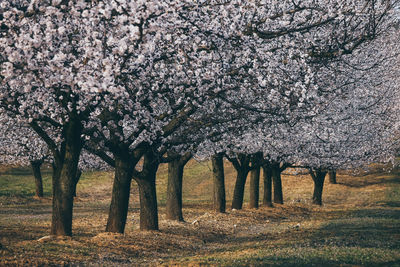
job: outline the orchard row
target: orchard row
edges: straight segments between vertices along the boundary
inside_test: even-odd
[[[112,198],[106,232],[123,232],[127,214],[131,179],[139,185],[141,210],[140,229],[158,229],[158,222],[155,183],[157,169],[162,162],[176,163],[178,170],[191,154],[201,158],[212,157],[216,167],[223,154],[230,159],[238,173],[233,207],[241,208],[245,178],[249,170],[261,165],[275,172],[290,164],[309,168],[316,183],[325,176],[326,171],[363,165],[371,162],[392,160],[399,146],[400,53],[398,1],[313,0],[297,1],[260,0],[244,1],[205,0],[197,1],[157,0],[149,1],[119,0],[5,0],[0,3],[0,161],[5,162],[41,162],[44,158],[53,164],[53,210],[51,235],[72,235],[73,198],[80,171],[84,168],[113,168],[115,172]],[[171,191],[178,203],[171,209],[179,212],[179,182]],[[214,199],[221,202],[223,189]],[[224,180],[219,180],[220,190]]]

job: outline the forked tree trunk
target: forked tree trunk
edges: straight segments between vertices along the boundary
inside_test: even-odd
[[[249,208],[258,208],[259,206],[259,189],[260,171],[260,167],[258,166],[251,170],[250,175],[250,197]]]
[[[113,185],[112,197],[106,228],[106,232],[120,233],[124,233],[127,217],[129,202],[131,184],[133,167],[130,160],[129,156],[124,157],[115,157],[115,173]]]
[[[59,155],[55,161],[55,169],[53,175],[53,191],[51,235],[60,236],[72,236],[73,197],[73,192],[74,194],[76,184],[75,182],[79,158],[82,147],[82,142],[80,138],[82,130],[82,126],[80,122],[72,119],[66,125],[64,129],[65,147],[60,151],[64,151],[63,155]]]
[[[331,184],[337,184],[336,175],[336,171],[332,170],[330,170],[329,173],[329,180]]]
[[[277,165],[277,163],[272,166],[272,176],[274,192],[274,203],[283,204],[283,194],[282,189],[281,174],[281,170],[278,163]]]
[[[263,169],[264,186],[263,205],[265,206],[272,207],[272,170],[270,166],[265,166],[264,164]]]
[[[326,176],[327,172],[320,169],[318,169],[314,171],[311,171],[311,175],[313,179],[314,183],[314,189],[313,196],[312,200],[313,204],[320,205],[322,205],[322,197],[324,181]]]
[[[168,163],[168,184],[167,189],[166,212],[166,218],[171,220],[184,221],[183,217],[182,206],[182,187],[184,167],[191,157],[190,153],[181,156],[179,155],[172,155],[172,153],[169,153],[169,156],[174,157],[174,159]]]
[[[245,185],[248,173],[248,170],[244,169],[235,170],[237,171],[237,176],[235,185],[234,190],[232,204],[232,209],[242,209],[244,194]]]
[[[35,187],[36,197],[40,197],[39,198],[43,197],[43,184],[42,180],[41,169],[40,170],[43,161],[39,160],[35,160],[37,161],[31,161],[31,166],[32,168],[35,181]]]
[[[139,189],[140,203],[140,230],[159,230],[158,221],[158,212],[156,192],[156,174],[159,164],[158,159],[151,152],[145,154],[144,157],[143,170],[141,173],[140,177],[134,177],[138,184]]]
[[[231,159],[229,159],[232,163],[237,173],[236,183],[235,184],[231,208],[234,209],[242,209],[243,204],[244,194],[245,185],[248,173],[250,170],[250,156],[248,155],[242,154],[238,154],[237,158]]]
[[[221,154],[217,154],[213,156],[212,155],[211,162],[212,160],[213,178],[213,207],[216,212],[225,213],[226,209],[226,198],[225,189],[224,174],[223,155]]]

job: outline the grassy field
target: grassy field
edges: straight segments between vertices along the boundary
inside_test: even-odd
[[[376,172],[361,176],[352,176],[340,172],[338,176],[338,184],[333,185],[326,181],[323,198],[324,204],[321,208],[311,204],[312,180],[308,175],[283,175],[284,204],[270,208],[248,209],[246,203],[243,210],[217,214],[211,211],[211,167],[209,163],[191,161],[185,169],[183,192],[185,223],[165,220],[165,206],[167,167],[162,165],[158,174],[157,185],[159,208],[160,232],[139,232],[138,189],[133,182],[126,233],[122,235],[104,233],[111,196],[112,172],[84,172],[78,185],[74,209],[73,237],[53,240],[38,240],[48,234],[51,216],[51,178],[49,169],[44,172],[45,197],[41,199],[34,198],[34,181],[28,169],[12,168],[0,168],[0,266],[59,265],[131,266],[269,266],[400,266],[400,174],[398,170],[391,173]],[[226,162],[226,188],[229,208],[235,179],[235,171]],[[247,190],[244,198],[248,200]]]

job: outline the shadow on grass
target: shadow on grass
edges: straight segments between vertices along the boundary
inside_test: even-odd
[[[360,265],[347,264],[343,264],[337,261],[333,260],[328,260],[324,261],[317,257],[315,258],[310,258],[306,260],[296,257],[288,257],[284,259],[272,257],[264,257],[246,260],[239,260],[230,262],[226,264],[222,264],[221,266],[230,266],[234,267],[249,266],[275,266],[298,267],[321,266],[329,267],[332,266],[358,266]],[[367,266],[385,267],[388,266],[400,266],[400,261],[387,261],[376,263],[378,262],[364,265]],[[207,266],[207,262],[206,264],[203,266]]]
[[[341,247],[378,248],[400,248],[400,211],[392,210],[381,210],[376,209],[372,210],[362,210],[355,212],[348,218],[343,218],[332,220],[326,223],[317,231],[314,234],[311,241],[313,246],[330,245]]]
[[[342,181],[337,182],[337,184],[353,188],[361,188],[370,186],[374,185],[391,184],[400,184],[400,177],[377,177],[380,179],[357,179],[349,180],[345,182],[340,182]]]
[[[29,191],[23,191],[19,193],[14,191],[15,190],[4,190],[0,191],[0,197],[13,198],[17,198],[23,202],[20,203],[30,202],[35,196],[35,192],[31,190]],[[51,192],[50,191],[46,191],[42,194],[44,198],[48,198],[52,196]]]
[[[230,258],[212,257],[205,257],[207,264],[217,264],[223,266],[340,266],[344,265],[379,266],[400,266],[400,210],[381,209],[380,208],[350,211],[339,216],[327,221],[318,228],[310,230],[300,228],[299,230],[287,229],[282,229],[278,232],[250,237],[230,237],[228,241],[237,244],[232,248],[233,252],[237,250],[238,256]],[[240,256],[243,251],[250,251]]]
[[[13,224],[11,225],[3,225],[0,231],[0,235],[2,238],[1,240],[3,245],[9,245],[10,243],[14,243],[22,241],[27,241],[36,240],[46,235],[49,235],[51,229],[47,226],[31,225],[29,227],[29,231],[25,231],[21,230],[21,225],[19,224]]]
[[[400,207],[400,201],[382,201],[384,202],[379,202],[380,205],[388,207]]]

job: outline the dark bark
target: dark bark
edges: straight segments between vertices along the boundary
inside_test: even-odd
[[[72,118],[64,127],[63,134],[65,140],[62,146],[60,153],[55,159],[55,168],[53,174],[53,200],[52,205],[53,209],[52,214],[51,235],[60,236],[72,236],[73,197],[73,194],[75,190],[76,183],[75,183],[79,158],[82,147],[82,142],[80,138],[82,130],[81,122]]]
[[[312,200],[313,204],[320,205],[322,205],[322,197],[324,181],[327,173],[326,171],[319,169],[314,170],[310,170],[310,173],[314,182],[314,189],[313,196]]]
[[[238,154],[236,158],[228,158],[232,163],[237,173],[236,183],[235,184],[232,203],[232,209],[242,209],[243,203],[245,185],[248,173],[250,170],[250,156],[248,155],[242,154]]]
[[[156,174],[159,164],[159,159],[151,152],[146,152],[144,156],[143,170],[138,177],[134,177],[138,184],[139,189],[140,203],[140,230],[159,230],[158,221],[158,211],[156,193]]]
[[[272,207],[272,170],[270,166],[263,165],[263,170],[264,186],[263,205],[265,206]]]
[[[232,204],[232,209],[242,209],[243,201],[244,197],[244,193],[245,185],[248,173],[248,171],[244,170],[237,170],[237,176],[235,185],[234,190]]]
[[[260,172],[260,168],[261,167],[257,166],[253,168],[250,173],[250,197],[249,208],[258,208],[259,206],[259,188]]]
[[[167,189],[166,212],[166,218],[171,220],[184,221],[183,217],[182,206],[182,189],[183,173],[185,164],[189,161],[191,157],[190,153],[183,155],[170,155],[174,153],[167,153],[173,158],[168,164],[168,184]]]
[[[123,233],[125,228],[127,217],[129,202],[131,184],[133,167],[129,156],[127,155],[124,157],[115,157],[115,173],[113,185],[112,197],[106,228],[106,232]]]
[[[32,168],[35,181],[35,188],[36,196],[40,198],[43,197],[43,184],[42,180],[41,169],[40,169],[43,162],[44,161],[38,160],[34,160],[36,161],[31,161],[31,166]]]
[[[213,207],[216,212],[225,213],[226,209],[226,204],[225,183],[223,159],[223,155],[221,154],[217,154],[211,157],[213,172]]]
[[[184,166],[179,164],[179,159],[175,159],[168,163],[168,182],[167,191],[166,214],[166,218],[172,220],[183,221],[182,206],[182,186],[183,172]]]
[[[76,188],[82,174],[82,171],[79,169],[78,168],[75,180],[75,184],[73,196],[75,197],[77,196],[76,193]]]
[[[115,173],[113,186],[112,197],[106,229],[107,232],[123,233],[125,228],[127,218],[129,203],[130,191],[132,178],[135,170],[135,167],[139,161],[143,153],[143,146],[138,147],[133,151],[130,150],[128,145],[117,142],[115,143],[108,143],[113,154],[114,158],[109,157],[108,155],[99,151],[92,151],[106,162],[115,168]]]
[[[282,190],[281,173],[282,171],[279,165],[279,163],[276,163],[272,165],[272,175],[274,194],[274,203],[281,204],[283,204],[283,194]]]
[[[336,171],[332,170],[330,170],[329,173],[329,180],[331,184],[337,184],[336,175]]]

